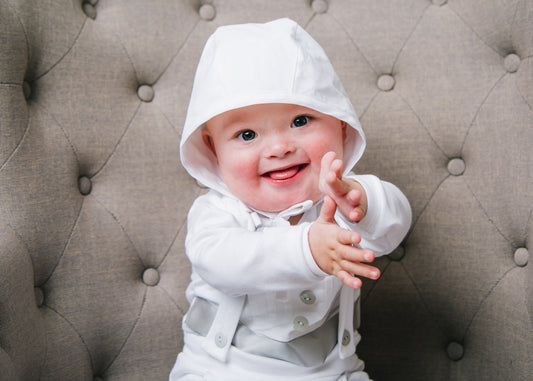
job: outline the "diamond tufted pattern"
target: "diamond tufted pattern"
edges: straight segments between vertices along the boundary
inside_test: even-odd
[[[531,356],[533,352],[533,273],[529,261],[533,228],[533,0],[270,0],[152,0],[0,0],[0,327],[0,379],[13,380],[165,380],[182,343],[180,321],[188,306],[183,294],[191,272],[183,250],[186,213],[192,201],[203,191],[180,166],[178,144],[196,64],[205,41],[218,25],[291,17],[305,27],[325,48],[359,114],[368,137],[368,150],[355,171],[375,174],[398,185],[410,199],[414,214],[412,229],[400,248],[376,262],[384,274],[378,281],[366,281],[363,290],[360,355],[366,362],[368,371],[375,380],[529,380],[533,371]]]

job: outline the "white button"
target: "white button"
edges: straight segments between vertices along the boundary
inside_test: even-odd
[[[308,305],[311,305],[315,303],[316,299],[316,298],[315,294],[311,291],[309,290],[305,290],[307,291],[303,291],[300,295],[300,298],[302,302]]]
[[[344,330],[342,338],[342,344],[343,346],[347,346],[350,342],[351,341],[351,337],[349,332],[348,330]]]
[[[215,342],[218,347],[221,348],[225,347],[227,340],[224,334],[220,333],[217,333],[215,337]]]
[[[309,324],[307,319],[305,317],[301,316],[297,316],[294,320],[293,322],[294,328],[297,331],[305,331],[308,327]]]

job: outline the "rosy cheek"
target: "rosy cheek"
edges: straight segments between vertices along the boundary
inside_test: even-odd
[[[226,155],[222,158],[223,162],[220,162],[220,169],[227,186],[231,188],[234,186],[242,186],[257,177],[257,166],[254,160],[244,155],[238,155],[233,152],[230,154]]]
[[[320,165],[322,158],[326,153],[331,151],[334,150],[336,151],[332,145],[328,144],[316,144],[308,148],[308,155],[310,156],[311,160],[315,162],[316,164]]]
[[[257,173],[257,168],[254,162],[248,158],[244,158],[240,157],[242,158],[235,158],[235,160],[233,163],[232,168],[233,166],[233,171],[237,176],[241,175],[242,176],[249,176],[252,174],[256,175]]]
[[[337,157],[342,159],[343,149],[343,142],[342,137],[340,131],[339,133],[327,134],[321,139],[316,139],[321,143],[316,144],[311,147],[313,154],[320,162],[322,156],[328,152],[333,151],[337,153]]]

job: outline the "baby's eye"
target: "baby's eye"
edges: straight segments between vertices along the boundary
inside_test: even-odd
[[[239,137],[243,140],[245,141],[249,141],[253,140],[256,136],[256,133],[252,130],[245,130],[241,132],[240,132],[238,136]]]
[[[291,125],[291,127],[301,127],[305,125],[309,122],[309,117],[304,115],[300,116],[299,116],[294,119]]]

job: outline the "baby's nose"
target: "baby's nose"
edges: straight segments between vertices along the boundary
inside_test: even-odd
[[[267,143],[266,152],[266,156],[270,158],[270,157],[275,158],[283,157],[295,151],[297,147],[290,140],[283,137],[277,137],[273,139],[272,138],[271,142]]]

